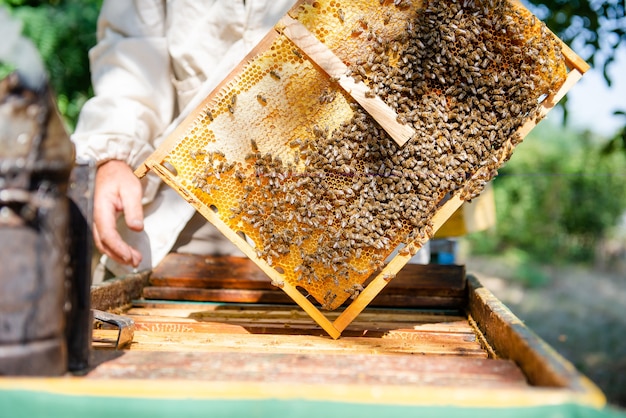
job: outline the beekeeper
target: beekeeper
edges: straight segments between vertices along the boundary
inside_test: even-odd
[[[96,246],[104,255],[98,271],[108,270],[117,276],[133,270],[154,267],[170,251],[205,254],[243,254],[175,192],[151,174],[140,181],[133,172],[159,145],[164,138],[244,57],[268,32],[293,4],[295,0],[223,0],[201,1],[194,0],[162,1],[155,0],[135,1],[104,0],[97,27],[97,44],[89,53],[93,85],[95,96],[84,104],[72,139],[75,144],[78,160],[95,160],[97,167],[95,183],[93,234]]]

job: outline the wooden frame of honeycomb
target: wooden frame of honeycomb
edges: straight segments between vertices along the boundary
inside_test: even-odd
[[[580,78],[589,67],[518,2],[505,0],[412,1],[408,0],[300,0],[238,67],[203,101],[135,172],[140,177],[152,170],[177,191],[249,257],[334,339],[343,331],[463,202],[477,196],[511,154],[514,148]],[[332,323],[319,309],[332,310],[348,304]]]

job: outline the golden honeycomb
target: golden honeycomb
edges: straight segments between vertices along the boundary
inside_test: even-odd
[[[368,279],[383,267],[395,250],[414,253],[432,235],[431,220],[444,199],[458,192],[465,201],[477,196],[522,139],[517,131],[527,120],[535,118],[542,99],[558,90],[568,76],[559,42],[540,21],[518,4],[503,0],[424,1],[394,0],[321,0],[300,3],[289,13],[348,66],[350,75],[397,113],[397,123],[412,125],[416,134],[402,147],[340,86],[278,28],[270,42],[239,68],[235,76],[213,93],[189,121],[164,160],[175,168],[177,186],[195,196],[199,205],[212,209],[229,228],[246,236],[253,244],[257,257],[276,269],[288,283],[314,298],[325,309],[333,310],[358,294]]]

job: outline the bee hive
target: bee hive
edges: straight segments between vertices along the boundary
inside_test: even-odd
[[[527,133],[578,80],[587,67],[538,20],[518,3],[505,0],[413,1],[405,0],[320,0],[299,2],[221,85],[217,87],[137,171],[140,176],[152,168],[263,269],[334,338],[338,335],[463,202],[477,196]],[[353,299],[334,323],[328,322],[308,296],[324,309],[332,310]]]

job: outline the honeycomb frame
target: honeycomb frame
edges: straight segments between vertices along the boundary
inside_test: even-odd
[[[334,339],[343,331],[463,202],[477,196],[530,130],[553,108],[589,67],[519,3],[504,0],[462,1],[448,3],[368,0],[299,1],[237,68],[198,106],[135,172],[140,178],[152,169],[250,258]],[[485,13],[505,13],[497,17],[511,41],[489,40],[496,23],[477,21],[466,11],[483,8]],[[427,52],[435,48],[458,48],[475,53],[466,55],[464,65],[439,65],[441,59],[452,60],[460,53],[456,50],[440,55]],[[499,106],[477,98],[487,90],[502,90],[507,103]],[[344,306],[351,301],[333,323],[320,311]],[[484,46],[495,42],[505,48],[492,56]],[[482,48],[464,44],[462,34],[482,43]],[[420,59],[422,74],[407,73],[412,64]],[[413,85],[421,85],[423,97],[407,92]],[[516,77],[503,89],[498,84],[512,73]],[[520,90],[516,84],[533,85],[517,95],[507,92]],[[485,123],[482,114],[503,111]],[[418,33],[413,25],[434,25]],[[537,50],[534,38],[540,39],[542,51]],[[472,98],[465,102],[453,94]],[[533,53],[515,52],[531,48]],[[499,70],[490,70],[495,61]]]

